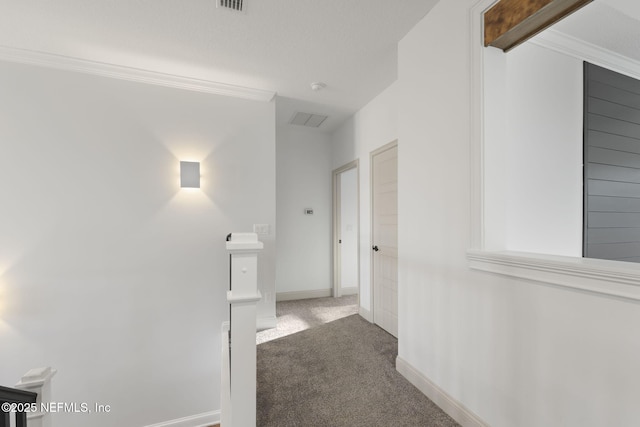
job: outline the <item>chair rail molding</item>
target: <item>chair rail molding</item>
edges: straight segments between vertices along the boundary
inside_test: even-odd
[[[469,250],[467,254],[470,268],[477,270],[530,280],[618,298],[636,301],[640,301],[640,266],[631,263],[583,258],[579,258],[516,252],[493,252]]]

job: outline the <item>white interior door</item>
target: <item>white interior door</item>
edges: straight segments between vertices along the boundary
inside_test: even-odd
[[[352,168],[340,174],[340,235],[339,239],[340,251],[340,293],[343,295],[354,294],[358,292],[358,193],[357,168]]]
[[[355,294],[359,293],[359,198],[358,161],[354,161],[334,171],[334,290],[333,294],[337,297],[344,295]]]
[[[397,207],[397,143],[393,143],[373,153],[371,158],[372,173],[372,260],[374,309],[373,314],[374,322],[391,334],[397,337],[398,325],[398,250],[397,227],[398,222]]]

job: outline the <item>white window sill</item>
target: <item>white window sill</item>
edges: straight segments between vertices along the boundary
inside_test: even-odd
[[[515,252],[494,252],[475,250],[468,250],[467,255],[471,269],[478,270],[570,288],[629,300],[640,301],[640,263],[630,263],[615,261],[549,255]]]

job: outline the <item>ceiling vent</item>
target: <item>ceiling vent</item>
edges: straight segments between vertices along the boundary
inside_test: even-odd
[[[289,123],[295,125],[317,128],[328,118],[328,116],[301,112],[296,112],[293,116]]]
[[[244,0],[216,0],[217,7],[231,10],[241,12],[244,10]]]

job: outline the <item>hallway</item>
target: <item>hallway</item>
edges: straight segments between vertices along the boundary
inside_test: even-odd
[[[280,317],[287,323],[301,325],[306,322],[309,328],[271,340],[264,340],[257,348],[257,426],[362,426],[383,425],[457,427],[455,422],[396,371],[397,339],[354,313],[357,307],[346,304],[351,297],[343,297],[278,303],[279,323],[278,330],[285,331],[280,326]],[[333,312],[334,319],[329,317],[328,312]],[[300,310],[305,306],[306,314]]]

